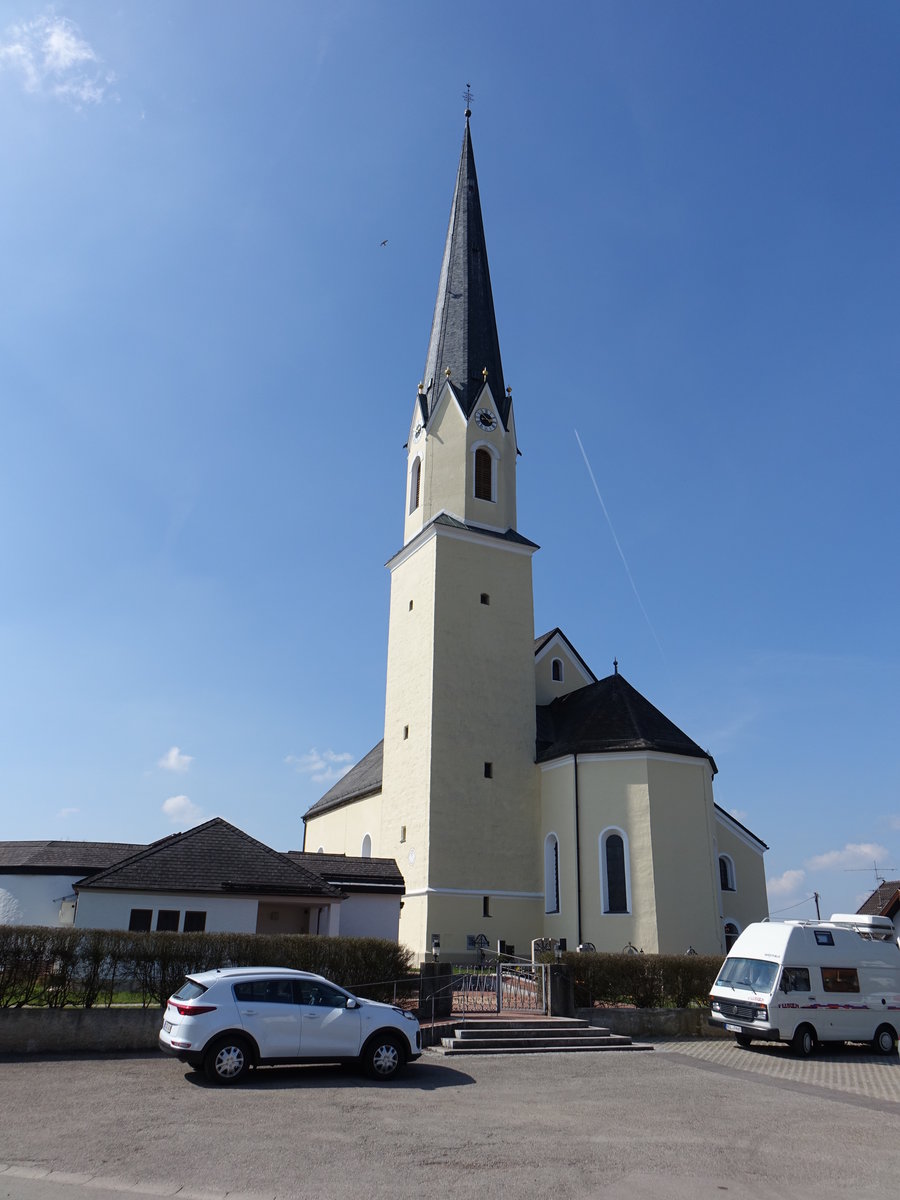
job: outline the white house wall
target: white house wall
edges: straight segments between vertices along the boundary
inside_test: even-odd
[[[129,929],[131,909],[151,909],[153,913],[151,928],[155,930],[158,910],[206,911],[206,932],[232,932],[255,933],[257,928],[258,899],[254,898],[234,897],[227,898],[197,895],[188,896],[175,894],[108,892],[84,892],[79,896],[75,921],[76,927],[106,929]],[[183,925],[183,914],[179,924]]]
[[[55,926],[72,922],[61,918],[61,912],[71,914],[71,906],[63,904],[63,900],[74,896],[73,884],[83,875],[12,874],[0,874],[0,924]]]
[[[376,937],[396,942],[398,938],[401,896],[395,895],[351,894],[340,906],[341,922],[340,926],[341,936],[358,937]]]

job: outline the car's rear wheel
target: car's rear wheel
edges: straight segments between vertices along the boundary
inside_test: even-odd
[[[387,1081],[396,1076],[404,1065],[405,1057],[397,1039],[387,1035],[383,1035],[375,1038],[367,1045],[361,1057],[363,1069],[371,1078],[381,1081]]]
[[[874,1051],[882,1055],[889,1055],[894,1052],[897,1040],[897,1036],[894,1030],[891,1026],[884,1024],[877,1029],[872,1044]]]
[[[809,1024],[802,1024],[796,1030],[791,1043],[794,1053],[800,1057],[806,1058],[813,1054],[817,1046],[817,1040],[815,1030]]]
[[[226,1036],[216,1040],[208,1049],[204,1059],[204,1071],[209,1080],[222,1084],[233,1084],[244,1078],[250,1069],[251,1061],[250,1047],[245,1040],[237,1036],[231,1037]]]

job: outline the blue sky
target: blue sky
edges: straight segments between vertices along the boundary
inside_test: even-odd
[[[537,632],[560,624],[599,676],[618,663],[626,678],[717,759],[716,799],[769,843],[770,908],[802,916],[855,906],[875,882],[872,865],[900,877],[900,649],[898,645],[898,484],[900,6],[884,2],[546,4],[278,3],[39,4],[7,0],[0,25],[0,411],[0,789],[3,837],[150,840],[218,814],[281,850],[301,845],[301,813],[382,735],[388,580],[383,564],[402,542],[405,434],[424,359],[470,81],[475,145],[505,374],[514,391],[520,441],[519,530],[543,546],[534,561]]]

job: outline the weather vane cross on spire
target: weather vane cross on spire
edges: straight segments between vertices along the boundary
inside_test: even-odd
[[[466,106],[465,116],[468,118],[471,114],[471,103],[473,99],[473,95],[470,83],[466,83],[466,90],[463,94]]]

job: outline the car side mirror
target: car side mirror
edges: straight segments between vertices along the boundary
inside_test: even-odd
[[[351,996],[347,998],[346,1007],[348,1009],[355,1009],[359,1007],[359,1003],[357,999]]]

